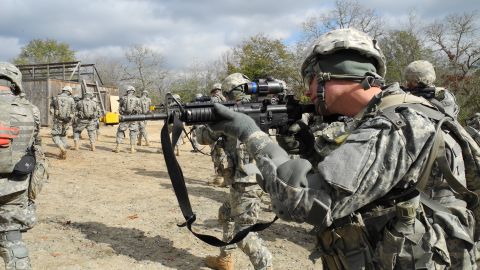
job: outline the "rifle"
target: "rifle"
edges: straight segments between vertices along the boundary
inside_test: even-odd
[[[286,134],[290,125],[301,118],[303,113],[310,113],[314,111],[314,104],[300,104],[297,100],[292,100],[284,104],[270,104],[269,100],[266,99],[261,102],[238,103],[230,102],[220,103],[234,111],[246,114],[251,117],[262,131],[268,133],[270,129],[276,129],[279,134]],[[165,113],[154,113],[131,115],[120,115],[119,122],[141,121],[148,120],[166,120],[170,118],[169,116],[173,115],[187,125],[199,125],[213,123],[220,120],[215,114],[213,110],[213,103],[209,102],[197,102],[193,103],[180,104],[171,108],[167,108]]]
[[[257,232],[265,229],[275,222],[279,217],[274,218],[271,222],[254,224],[237,233],[228,243],[213,236],[197,233],[191,228],[196,219],[189,200],[188,192],[180,165],[177,161],[174,152],[174,148],[183,128],[183,124],[192,125],[199,125],[213,123],[220,120],[214,111],[212,102],[199,102],[183,104],[170,93],[166,94],[165,112],[131,115],[123,115],[117,118],[118,122],[153,120],[164,120],[165,123],[161,131],[161,140],[164,158],[174,191],[186,223],[176,225],[180,227],[186,227],[198,238],[208,244],[219,247],[234,244],[245,238],[249,232]],[[235,103],[231,102],[221,103],[234,111],[246,114],[252,118],[262,131],[267,132],[271,129],[275,129],[281,133],[287,134],[289,126],[301,118],[303,113],[309,113],[314,112],[314,104],[301,104],[290,95],[283,96],[270,99],[263,97],[269,94],[277,94],[284,93],[283,84],[278,84],[274,81],[270,81],[260,84],[251,83],[244,85],[244,92],[263,96],[260,102]],[[170,138],[168,125],[173,123],[172,140]]]

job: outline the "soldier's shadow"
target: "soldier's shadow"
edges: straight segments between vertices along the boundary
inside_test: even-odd
[[[222,203],[225,201],[227,195],[228,189],[222,188],[216,188],[208,186],[206,181],[201,181],[197,179],[186,177],[184,177],[185,181],[187,185],[187,190],[190,196],[201,197],[205,197],[216,201]],[[167,181],[160,181],[160,185],[166,189],[172,189],[172,185],[168,173],[164,171],[147,170],[143,168],[134,168],[131,170],[135,171],[135,174],[151,177],[162,178],[169,180]]]
[[[104,243],[109,245],[114,250],[116,254],[124,255],[132,258],[138,261],[147,261],[158,262],[167,267],[178,269],[200,269],[203,264],[203,258],[194,255],[184,249],[175,248],[172,241],[157,235],[152,237],[146,236],[144,231],[133,228],[111,227],[101,223],[95,222],[72,222],[69,226],[78,230],[85,235],[86,238],[97,243]]]

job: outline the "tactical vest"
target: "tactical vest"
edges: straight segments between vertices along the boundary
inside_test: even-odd
[[[131,96],[127,95],[125,96],[123,96],[121,100],[121,114],[126,114],[128,115],[137,113],[138,107],[138,98],[132,95]]]
[[[72,109],[74,101],[70,96],[68,96],[60,94],[55,98],[54,99],[55,117],[61,120],[68,121],[70,120],[73,113]]]
[[[448,217],[456,220],[455,225],[444,225],[448,237],[462,240],[471,247],[480,239],[480,209],[478,205],[480,190],[480,148],[463,127],[454,119],[442,112],[425,99],[408,94],[393,94],[382,98],[356,117],[360,122],[372,115],[383,115],[399,130],[406,124],[397,112],[403,108],[409,108],[422,113],[436,123],[436,129],[434,142],[430,149],[423,150],[425,160],[416,184],[404,191],[393,190],[383,197],[360,209],[354,214],[335,221],[331,229],[324,230],[318,239],[317,252],[322,258],[328,269],[368,269],[388,269],[393,267],[392,263],[396,262],[395,267],[402,269],[412,267],[411,262],[415,261],[417,267],[435,268],[435,263],[439,261],[448,264],[450,259],[448,251],[444,244],[445,240],[441,234],[432,237],[437,237],[435,246],[421,242],[431,240],[427,234],[431,234],[435,231],[425,215],[425,209],[435,214],[436,217]],[[455,213],[423,193],[432,174],[434,163],[450,189],[467,203],[475,218],[475,231],[472,239],[468,229],[458,219]],[[459,180],[450,168],[450,162],[447,158],[445,148],[452,138],[460,146],[464,164],[466,182]],[[436,262],[432,261],[432,249],[438,257]]]
[[[5,144],[0,147],[0,173],[12,173],[16,164],[29,152],[33,142],[35,129],[34,118],[32,108],[28,101],[23,101],[16,97],[5,95],[0,95],[0,123],[4,128],[0,133],[5,134],[5,131],[11,135],[11,140],[9,144]],[[5,137],[5,135],[0,135],[0,137]]]

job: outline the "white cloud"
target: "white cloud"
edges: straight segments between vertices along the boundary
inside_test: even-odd
[[[151,0],[109,0],[101,1],[79,0],[74,2],[57,0],[2,0],[0,12],[0,39],[2,46],[1,58],[10,59],[17,55],[20,47],[35,38],[51,38],[70,44],[80,58],[92,59],[97,56],[123,57],[124,49],[133,44],[144,44],[163,54],[169,67],[177,69],[186,67],[193,60],[202,62],[215,59],[230,47],[234,46],[244,39],[255,34],[262,33],[274,38],[286,39],[290,42],[297,37],[302,23],[307,17],[320,12],[325,7],[329,8],[333,7],[333,0],[325,1],[305,0],[290,1],[284,0],[245,1],[231,0],[184,0],[180,1],[170,0],[157,1]],[[476,0],[463,0],[462,3],[443,0],[430,0],[422,2],[422,7],[417,9],[420,17],[435,17],[434,11],[439,14],[460,10],[471,10],[477,6]],[[362,0],[361,3],[377,10],[394,22],[404,18],[409,9],[417,4],[417,0],[407,0],[397,3],[375,0]]]

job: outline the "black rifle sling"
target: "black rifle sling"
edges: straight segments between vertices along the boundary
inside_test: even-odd
[[[234,244],[243,240],[247,236],[249,232],[256,232],[261,231],[267,228],[279,218],[275,217],[271,222],[265,223],[257,223],[246,228],[240,231],[228,242],[223,241],[214,236],[204,234],[200,234],[193,231],[192,226],[196,219],[196,216],[193,212],[188,195],[188,193],[182,171],[174,153],[174,147],[176,147],[176,143],[173,146],[169,136],[168,127],[169,119],[167,119],[161,131],[161,141],[164,158],[174,191],[183,215],[186,221],[184,223],[176,226],[183,227],[187,227],[197,238],[210,245],[220,247]],[[183,123],[173,115],[169,117],[174,117],[173,124],[172,138],[176,142],[180,135],[183,130]]]

